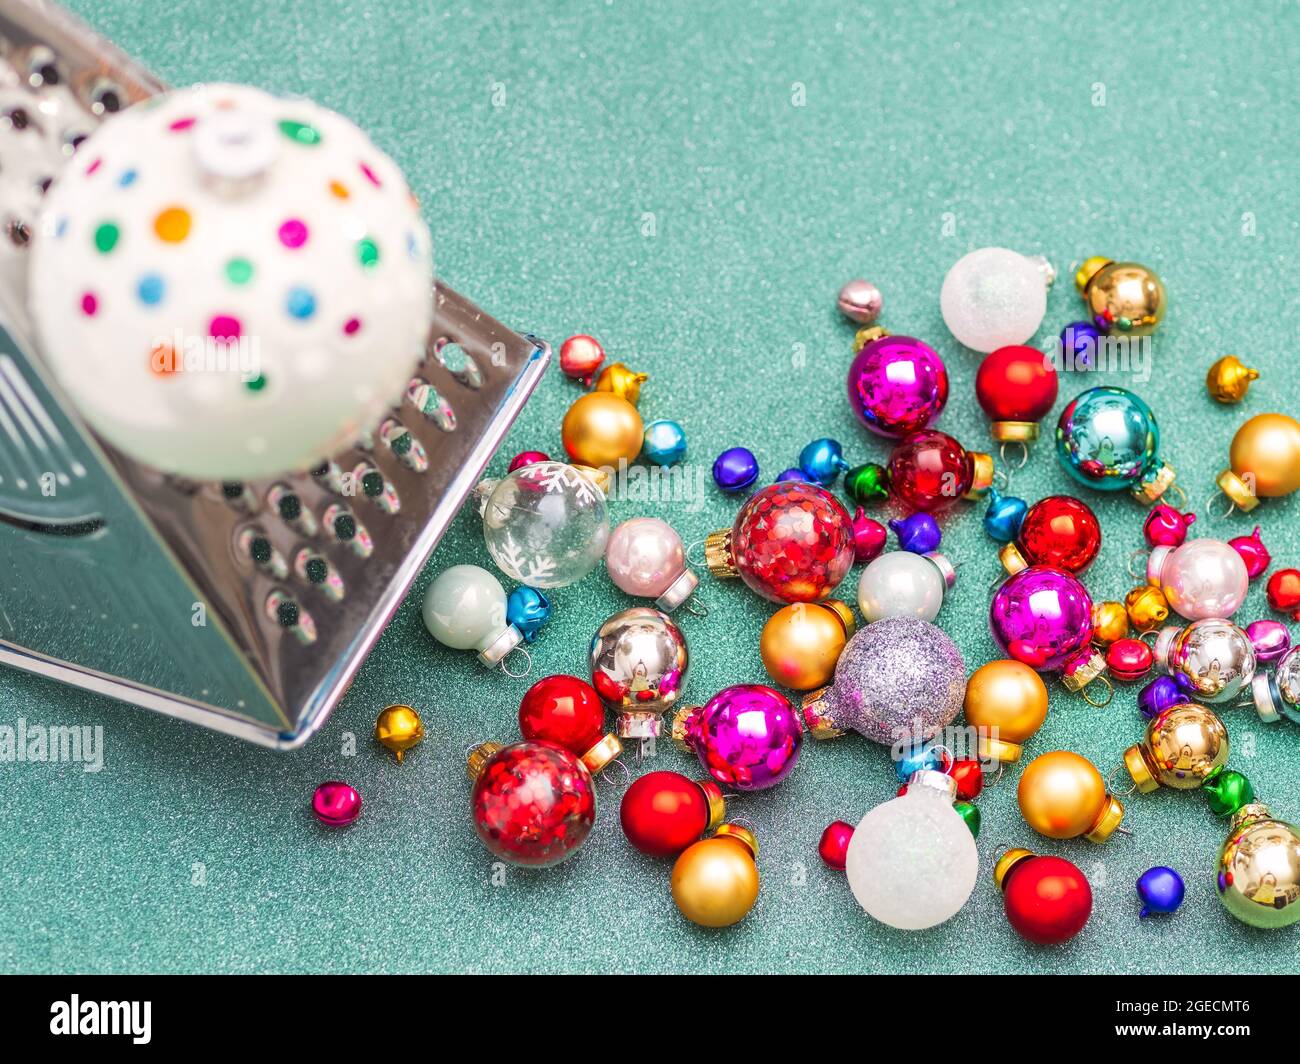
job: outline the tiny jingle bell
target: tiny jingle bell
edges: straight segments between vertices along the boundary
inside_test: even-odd
[[[1153,792],[1161,785],[1181,790],[1197,788],[1226,763],[1229,752],[1228,734],[1222,722],[1212,710],[1199,704],[1187,702],[1167,709],[1149,721],[1143,741],[1128,748],[1124,755],[1125,766],[1138,791],[1145,794]]]
[[[1166,866],[1156,866],[1145,871],[1136,882],[1136,891],[1143,904],[1139,916],[1144,919],[1153,914],[1174,914],[1182,903],[1185,893],[1185,885],[1181,876],[1173,869]]]
[[[751,451],[743,447],[733,447],[722,452],[714,461],[712,471],[714,481],[721,490],[728,492],[739,492],[750,486],[758,479],[759,467],[757,460]]]
[[[1230,468],[1221,472],[1215,480],[1219,488],[1235,506],[1246,512],[1252,511],[1262,498],[1279,498],[1300,490],[1300,423],[1290,416],[1279,413],[1263,413],[1250,418],[1238,429],[1230,445],[1229,458]]]
[[[524,451],[515,455],[511,460],[508,466],[507,472],[513,472],[526,466],[544,462],[549,462],[550,458],[545,453],[538,451]]]
[[[653,464],[660,466],[673,466],[685,458],[687,451],[687,443],[684,431],[677,422],[665,419],[653,421],[646,425],[643,435],[642,455]]]
[[[540,630],[550,618],[552,607],[550,600],[539,590],[526,586],[521,586],[514,589],[507,598],[506,615],[507,624],[518,629],[527,643],[531,643],[535,641]]]
[[[845,869],[848,848],[855,826],[843,821],[834,821],[825,828],[819,840],[818,849],[819,856],[828,867],[841,871]]]
[[[944,772],[950,759],[943,748],[932,740],[920,744],[906,745],[896,744],[890,751],[894,758],[896,778],[900,784],[904,784],[917,772],[925,770]]]
[[[1241,773],[1231,769],[1221,769],[1210,774],[1201,786],[1212,814],[1222,817],[1234,815],[1238,810],[1256,801],[1253,787],[1248,778]]]
[[[820,438],[809,443],[801,450],[798,461],[799,468],[809,480],[823,486],[828,486],[833,483],[840,473],[850,468],[843,456],[842,446],[838,441],[828,438]]]
[[[567,376],[585,383],[589,382],[605,358],[605,353],[601,345],[594,337],[584,334],[578,334],[567,339],[560,345],[559,364],[562,372]]]
[[[1227,355],[1214,362],[1208,370],[1206,378],[1206,388],[1212,398],[1218,402],[1226,404],[1234,404],[1239,402],[1246,396],[1250,383],[1259,377],[1258,371],[1245,365],[1234,355]]]
[[[423,740],[425,733],[418,713],[409,705],[397,704],[388,707],[381,711],[377,718],[374,732],[376,740],[395,755],[396,760],[401,764],[405,753]]]
[[[1003,897],[1008,922],[1025,939],[1038,945],[1057,945],[1072,939],[1083,929],[1092,912],[1092,892],[1086,877],[1073,863],[1058,857],[1036,855],[1027,849],[1013,848],[1001,855],[994,868],[994,880]]]
[[[1240,555],[1246,567],[1248,578],[1252,580],[1263,574],[1271,563],[1272,557],[1262,540],[1260,527],[1256,526],[1250,535],[1236,537],[1228,541],[1230,546]]]
[[[980,761],[972,758],[963,758],[950,761],[944,772],[952,778],[956,784],[956,794],[958,799],[970,801],[979,796],[983,789],[984,783],[983,767]]]
[[[974,803],[966,801],[954,801],[953,808],[966,824],[973,838],[978,839],[981,823],[981,816],[978,808]]]
[[[1266,595],[1269,606],[1275,610],[1289,613],[1293,620],[1300,621],[1300,570],[1290,568],[1276,571],[1269,579],[1266,586]]]
[[[860,325],[870,325],[876,321],[883,307],[883,297],[877,286],[866,280],[856,279],[848,281],[840,290],[837,299],[837,307],[846,318]]]
[[[1141,679],[1149,673],[1154,663],[1154,655],[1147,643],[1139,639],[1124,638],[1116,641],[1108,647],[1105,658],[1110,675],[1121,682],[1133,682]]]
[[[1254,649],[1257,664],[1262,666],[1274,663],[1284,657],[1291,648],[1291,640],[1289,630],[1282,622],[1270,619],[1265,619],[1250,623],[1244,630]]]
[[[881,523],[867,516],[863,507],[858,506],[852,518],[853,539],[855,558],[856,562],[869,562],[878,556],[882,551],[887,539],[887,530]]]
[[[360,794],[350,785],[341,781],[327,781],[320,784],[315,790],[312,801],[312,810],[318,821],[327,827],[347,827],[358,819],[362,810],[362,800]]]
[[[1194,513],[1180,513],[1168,504],[1160,503],[1153,507],[1143,525],[1143,532],[1148,546],[1152,548],[1160,546],[1178,547],[1185,541],[1189,527],[1197,520]]]
[[[895,532],[901,550],[924,555],[938,550],[943,536],[936,521],[929,513],[915,513],[905,518],[889,521],[889,527]]]
[[[1139,710],[1145,719],[1152,719],[1170,707],[1183,704],[1187,701],[1187,696],[1176,681],[1171,676],[1161,676],[1154,679],[1139,691],[1137,702]]]
[[[655,771],[639,777],[625,791],[620,807],[620,822],[625,835],[636,849],[651,856],[668,857],[679,853],[721,824],[725,815],[725,805],[721,790],[712,779],[693,781],[681,774],[669,771]]]
[[[1059,335],[1062,369],[1072,372],[1078,369],[1089,369],[1095,365],[1101,338],[1098,330],[1090,321],[1077,321],[1067,325]]]
[[[647,374],[634,372],[621,362],[616,362],[605,368],[596,379],[592,390],[596,392],[610,392],[622,398],[635,407],[639,401],[641,385],[649,379]]]
[[[1126,596],[1124,604],[1131,624],[1138,631],[1143,633],[1154,630],[1162,625],[1169,615],[1169,606],[1162,591],[1157,587],[1148,585],[1132,589]]]
[[[1005,544],[1012,542],[1018,534],[1028,509],[1028,504],[1021,498],[1001,495],[996,488],[991,486],[988,493],[988,505],[983,520],[983,526],[986,533],[997,542]]]
[[[774,479],[773,483],[779,483],[791,481],[808,482],[809,478],[802,470],[796,467],[791,467],[778,474]]]
[[[888,494],[888,474],[885,468],[875,463],[868,463],[854,467],[845,473],[844,490],[849,499],[857,505],[862,506],[879,499],[885,498]]]
[[[1134,262],[1116,262],[1093,256],[1087,260],[1076,276],[1076,282],[1095,326],[1104,332],[1133,336],[1151,335],[1163,319],[1167,304],[1167,296],[1160,278],[1148,267]]]
[[[1123,603],[1111,601],[1094,603],[1092,612],[1093,634],[1093,643],[1101,647],[1107,647],[1114,643],[1127,637],[1130,629],[1129,616]]]
[[[712,837],[696,842],[681,853],[673,867],[671,878],[671,891],[674,902],[687,919],[701,926],[716,928],[730,926],[742,920],[752,908],[757,898],[760,882],[756,864],[758,845],[756,838],[748,829],[732,823],[723,823]]]

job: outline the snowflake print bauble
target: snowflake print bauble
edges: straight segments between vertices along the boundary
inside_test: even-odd
[[[593,569],[603,558],[610,530],[604,492],[585,472],[562,462],[540,462],[517,469],[500,480],[485,482],[478,488],[486,545],[496,565],[509,577],[534,588],[558,588],[574,583]]]
[[[110,117],[86,139],[51,188],[31,254],[31,303],[45,359],[85,420],[105,440],[143,464],[192,479],[247,480],[310,468],[352,444],[398,401],[424,353],[433,315],[430,235],[398,167],[349,120],[303,99],[283,99],[247,86],[212,84],[168,93]]]

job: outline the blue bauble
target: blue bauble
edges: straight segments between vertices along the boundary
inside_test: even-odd
[[[506,609],[506,617],[507,623],[519,629],[525,641],[530,643],[535,640],[540,629],[550,617],[552,608],[550,601],[541,591],[527,586],[520,586],[513,590],[508,597]]]
[[[1059,419],[1056,435],[1058,457],[1068,473],[1080,484],[1103,491],[1135,490],[1158,468],[1159,432],[1153,413],[1140,397],[1122,388],[1104,386],[1090,389],[1080,394],[1065,407]]]
[[[1085,320],[1070,323],[1061,331],[1060,340],[1063,357],[1062,368],[1090,368],[1094,366],[1101,333],[1091,322]]]
[[[733,492],[741,491],[754,483],[758,477],[759,469],[757,461],[752,452],[742,447],[733,447],[721,453],[714,462],[712,472],[716,484],[724,491]]]
[[[1178,909],[1184,899],[1185,887],[1183,879],[1174,869],[1164,866],[1157,866],[1149,869],[1141,875],[1136,884],[1136,890],[1143,904],[1140,916],[1144,918],[1154,913],[1165,914],[1172,914]]]
[[[811,482],[824,486],[832,484],[841,472],[849,468],[849,464],[844,458],[841,444],[833,439],[821,438],[811,442],[802,449],[799,456],[799,467]]]
[[[643,441],[642,454],[648,461],[661,466],[672,466],[684,459],[687,452],[686,436],[681,426],[674,421],[663,419],[650,422],[645,428]]]
[[[777,475],[774,482],[778,483],[794,481],[799,482],[809,482],[809,477],[799,468],[792,467],[783,471]]]
[[[916,513],[902,519],[891,520],[887,523],[894,531],[898,539],[900,549],[914,553],[923,554],[938,550],[941,540],[941,533],[938,525],[933,516],[927,513]]]
[[[997,542],[1005,544],[1014,541],[1018,535],[1028,508],[1026,501],[1017,497],[1001,495],[996,488],[990,487],[988,494],[988,505],[983,520],[983,525],[987,534]]]
[[[1146,719],[1152,719],[1169,707],[1187,702],[1189,698],[1173,677],[1161,676],[1153,680],[1142,688],[1137,697],[1138,708]]]
[[[940,746],[932,742],[926,742],[915,746],[904,749],[900,752],[895,751],[895,764],[897,780],[901,783],[906,783],[914,773],[924,770],[942,771],[944,766],[943,751]]]

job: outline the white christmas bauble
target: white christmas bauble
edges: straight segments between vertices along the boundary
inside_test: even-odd
[[[87,423],[131,458],[164,471],[198,479],[251,480],[310,467],[350,444],[400,398],[425,348],[432,315],[431,240],[398,166],[347,119],[305,100],[282,99],[250,87],[214,84],[176,91],[134,106],[108,120],[88,137],[49,192],[31,263],[32,308],[45,358]]]
[[[463,564],[450,567],[436,578],[426,592],[422,609],[423,620],[431,635],[442,644],[453,649],[484,649],[506,625],[507,598],[501,584],[490,572],[474,565]]]
[[[912,552],[900,550],[880,555],[865,567],[859,579],[858,602],[860,610],[869,623],[887,617],[906,616],[932,622],[943,603],[945,583],[938,567],[926,557]]]
[[[948,271],[941,289],[941,312],[947,326],[960,343],[979,352],[989,353],[1003,346],[1023,344],[1033,336],[1045,316],[1047,288],[1053,275],[1050,266],[1041,258],[1030,258],[1008,249],[991,247],[977,250],[965,255]]]
[[[500,480],[480,485],[484,540],[495,563],[509,577],[535,588],[556,588],[570,585],[591,571],[603,558],[610,532],[604,493],[589,476],[569,464],[547,461],[521,467]]]
[[[907,792],[872,809],[863,817],[853,833],[846,855],[846,873],[855,898],[868,914],[886,925],[905,930],[920,930],[943,923],[958,912],[973,892],[978,872],[978,853],[969,828],[952,806],[951,797],[931,787],[910,783]]]

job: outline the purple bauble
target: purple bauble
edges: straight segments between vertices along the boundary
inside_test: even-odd
[[[763,790],[779,783],[794,769],[802,743],[802,729],[797,712],[780,692],[763,685],[735,685],[722,690],[702,708],[692,712],[686,720],[683,740],[697,755],[704,768],[720,786],[741,791]]]
[[[1291,639],[1287,626],[1279,621],[1271,619],[1254,621],[1246,627],[1245,632],[1253,647],[1258,665],[1272,664],[1286,655],[1291,645]]]
[[[1188,696],[1172,676],[1161,676],[1153,680],[1142,688],[1138,695],[1138,707],[1145,719],[1153,719],[1166,709],[1187,702]]]
[[[916,617],[886,617],[863,627],[848,641],[838,660],[832,685],[804,696],[804,718],[815,738],[830,738],[851,730],[879,743],[911,745],[931,739],[954,720],[962,707],[967,679],[964,659],[952,640],[936,626]]]
[[[1092,601],[1083,585],[1069,573],[1046,566],[1031,566],[1009,577],[995,593],[990,609],[989,622],[993,638],[1009,656],[1039,671],[1058,672],[1082,650],[1088,647],[1092,633]]]
[[[869,342],[859,351],[849,370],[847,384],[850,405],[861,421],[872,431],[889,438],[899,438],[925,427],[944,409],[948,395],[948,380],[945,366],[938,353],[920,340],[905,336],[884,336]]]

